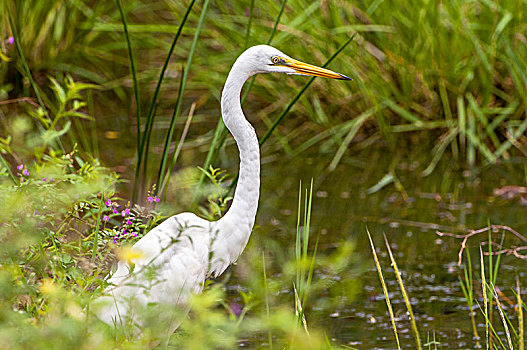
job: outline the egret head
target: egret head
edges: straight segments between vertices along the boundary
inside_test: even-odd
[[[351,78],[327,69],[301,62],[290,57],[273,47],[266,45],[258,45],[247,49],[239,58],[237,62],[250,72],[250,76],[257,73],[284,73],[290,75],[305,75],[344,80],[351,80]]]

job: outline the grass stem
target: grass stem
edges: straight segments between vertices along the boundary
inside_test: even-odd
[[[158,174],[158,179],[157,183],[160,183],[165,174],[168,160],[168,155],[175,128],[175,122],[178,118],[183,100],[183,95],[185,88],[186,81],[188,76],[200,33],[206,17],[207,10],[210,0],[205,0],[191,46],[181,81],[181,85],[172,117],[170,123],[166,138],[161,161]],[[168,183],[164,185],[168,185]]]
[[[399,350],[401,349],[398,334],[395,318],[386,284],[383,276],[382,269],[380,265],[379,260],[369,231],[367,228],[367,234],[368,236],[377,270],[382,287],[391,321],[395,339],[396,340],[397,348]]]

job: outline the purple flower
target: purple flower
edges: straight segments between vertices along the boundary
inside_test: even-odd
[[[7,41],[9,43],[7,44],[13,45],[14,43],[14,37],[12,36],[10,36]]]
[[[22,170],[24,167],[24,165],[22,164],[18,165],[17,168],[18,170]]]
[[[111,200],[109,198],[105,203],[105,204],[108,208],[111,204]]]
[[[24,169],[23,172],[24,177],[25,176],[29,176],[29,173],[27,169]]]
[[[52,178],[49,179],[50,182],[53,182],[54,180],[53,176]]]
[[[39,215],[39,212],[35,209],[33,214],[34,216]]]
[[[129,218],[126,222],[127,225],[131,225],[132,223],[132,222]]]
[[[137,237],[137,233],[133,233],[133,237]]]
[[[129,208],[125,208],[127,209],[123,210],[121,214],[123,217],[130,214],[130,212]]]
[[[118,210],[115,208],[114,207],[113,212],[114,214],[118,214]]]
[[[236,303],[230,303],[229,306],[230,309],[235,316],[238,317],[240,316],[243,310],[243,305]]]
[[[123,235],[127,235],[127,233],[125,229],[123,229],[122,233]]]
[[[25,182],[25,178],[21,178],[21,183],[24,183]]]
[[[46,178],[42,178],[42,181],[45,182],[48,180]]]
[[[147,201],[151,203],[155,202],[159,202],[161,200],[156,196],[153,197],[149,196],[147,197]]]
[[[103,221],[108,222],[109,221],[109,217],[110,216],[106,215],[103,217]]]

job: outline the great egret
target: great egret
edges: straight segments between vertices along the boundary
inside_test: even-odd
[[[132,247],[135,256],[126,261],[119,261],[116,272],[107,280],[111,285],[106,289],[107,296],[100,298],[108,302],[96,312],[99,318],[110,325],[129,323],[139,326],[144,324],[138,311],[152,304],[183,308],[191,294],[201,292],[205,279],[210,276],[217,277],[240,256],[247,243],[253,227],[258,206],[260,177],[260,157],[258,140],[254,129],[244,116],[240,102],[240,92],[246,80],[257,73],[269,73],[273,72],[297,75],[307,75],[345,80],[352,80],[341,74],[295,60],[276,49],[266,45],[258,45],[248,49],[240,55],[233,65],[226,81],[222,95],[221,106],[223,121],[233,136],[238,146],[240,157],[239,178],[231,206],[227,213],[218,221],[212,222],[203,219],[192,213],[183,213],[170,217],[143,237]],[[174,321],[168,326],[170,334],[177,328],[179,322]]]

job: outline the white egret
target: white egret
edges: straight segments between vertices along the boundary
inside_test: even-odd
[[[221,100],[221,109],[224,122],[236,141],[240,156],[239,178],[230,209],[220,220],[212,222],[203,219],[192,213],[183,213],[170,217],[139,240],[132,248],[137,256],[126,261],[119,261],[116,272],[107,280],[111,284],[106,291],[107,296],[100,298],[108,302],[96,312],[99,318],[110,325],[128,322],[140,326],[144,324],[140,318],[138,311],[144,309],[153,304],[186,308],[185,304],[192,294],[201,292],[206,278],[210,276],[217,277],[240,256],[248,241],[254,224],[258,205],[260,180],[260,157],[258,140],[254,129],[244,116],[240,101],[240,93],[246,80],[257,73],[281,73],[297,75],[307,75],[345,80],[351,79],[333,71],[296,61],[273,47],[263,45],[258,45],[248,49],[239,56],[232,67],[225,84]],[[177,327],[179,322],[174,321],[167,327],[170,335]]]

